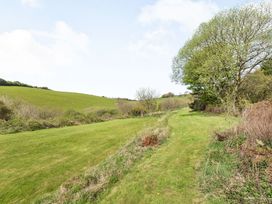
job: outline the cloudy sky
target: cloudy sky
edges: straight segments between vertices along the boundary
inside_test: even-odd
[[[247,0],[76,0],[0,0],[0,78],[13,81],[17,80],[29,84],[48,87],[55,90],[79,92],[112,97],[126,97],[133,98],[137,89],[143,87],[149,87],[157,90],[160,94],[171,91],[175,93],[183,93],[187,88],[172,83],[170,78],[171,70],[171,61],[185,41],[189,38],[200,23],[208,20],[218,11],[251,2]]]

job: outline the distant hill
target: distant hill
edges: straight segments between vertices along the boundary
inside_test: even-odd
[[[117,108],[116,104],[117,100],[108,98],[91,95],[77,93],[65,92],[61,92],[49,90],[34,88],[15,86],[0,86],[0,96],[5,96],[16,99],[23,100],[27,102],[36,106],[47,108],[56,109],[65,111],[71,109],[79,111],[89,111],[103,109],[115,109]]]

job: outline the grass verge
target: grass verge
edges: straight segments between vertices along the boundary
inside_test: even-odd
[[[214,140],[210,145],[206,155],[206,160],[203,164],[203,169],[200,182],[202,191],[206,194],[206,199],[207,203],[245,203],[268,204],[272,202],[272,182],[271,178],[269,179],[268,175],[272,175],[272,172],[268,172],[271,167],[271,148],[270,150],[265,147],[258,147],[257,149],[245,150],[243,149],[246,139],[245,135],[236,135],[238,136],[232,137],[225,141],[218,141]],[[254,160],[250,158],[246,154],[257,155]]]

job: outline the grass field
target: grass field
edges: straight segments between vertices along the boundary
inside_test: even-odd
[[[134,136],[139,131],[145,127],[154,123],[156,119],[150,117],[148,118],[119,120],[107,122],[81,126],[37,131],[6,135],[0,135],[0,203],[28,203],[40,196],[46,193],[57,189],[61,183],[73,176],[79,174],[87,167],[91,167],[115,152],[118,149],[130,138]]]
[[[147,156],[143,161],[138,163],[129,173],[108,192],[103,195],[99,203],[137,204],[140,203],[144,204],[157,203],[181,203],[186,204],[203,202],[203,195],[199,194],[197,176],[198,172],[197,168],[205,155],[205,151],[210,140],[213,130],[229,127],[234,122],[231,120],[227,120],[223,117],[217,116],[210,116],[199,113],[191,113],[186,110],[183,110],[169,119],[169,123],[172,129],[172,133],[167,143],[150,156]]]
[[[0,96],[2,95],[17,99],[24,100],[29,103],[37,106],[60,110],[66,110],[71,109],[79,111],[89,110],[106,109],[116,109],[116,100],[107,98],[90,95],[84,94],[66,92],[62,92],[40,89],[33,88],[17,87],[12,87],[0,86]]]

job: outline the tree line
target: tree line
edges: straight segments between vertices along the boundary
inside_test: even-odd
[[[47,87],[42,87],[34,86],[19,82],[20,81],[7,81],[1,78],[0,79],[0,86],[17,86],[21,87],[36,88],[49,90],[49,88]]]

